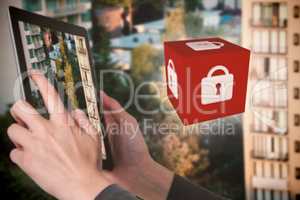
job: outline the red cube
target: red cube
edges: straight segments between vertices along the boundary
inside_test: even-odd
[[[219,38],[210,38],[206,39],[202,39],[164,42],[167,89],[168,96],[170,101],[176,110],[177,114],[185,125],[193,124],[199,122],[215,119],[244,112],[245,108],[246,95],[247,91],[247,83],[249,67],[250,51],[246,49]]]

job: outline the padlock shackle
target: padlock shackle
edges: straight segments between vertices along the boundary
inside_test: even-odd
[[[224,46],[224,43],[220,42],[213,42],[215,41],[211,42],[211,43],[215,44],[220,47],[220,48]]]
[[[220,65],[218,65],[209,70],[207,77],[211,77],[215,71],[216,72],[218,70],[223,70],[221,71],[225,72],[225,74],[229,74],[229,73],[228,69],[224,66]]]
[[[196,51],[210,50],[213,49],[219,49],[224,46],[224,43],[216,41],[198,41],[194,42],[187,42],[186,45]],[[205,44],[205,45],[209,44],[214,46],[206,47],[206,49],[204,45],[204,47],[195,47],[192,45],[197,45],[197,44],[201,45]]]
[[[172,60],[173,59],[169,59],[168,64],[169,67],[171,64],[171,68],[173,68],[175,72],[175,66]]]

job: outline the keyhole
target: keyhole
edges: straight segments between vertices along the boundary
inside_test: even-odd
[[[217,90],[216,95],[220,95],[221,84],[219,83],[216,84],[216,88]]]

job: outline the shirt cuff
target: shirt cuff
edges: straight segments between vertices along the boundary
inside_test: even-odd
[[[201,199],[206,200],[224,200],[226,199],[221,197],[217,195],[216,195],[205,189],[192,183],[184,178],[181,177],[177,175],[175,175],[169,192],[168,195],[167,200],[180,200],[182,199],[197,200]]]
[[[136,200],[138,199],[127,191],[122,189],[122,188],[115,184],[114,184],[107,187],[99,194],[98,195],[95,199],[96,200]]]

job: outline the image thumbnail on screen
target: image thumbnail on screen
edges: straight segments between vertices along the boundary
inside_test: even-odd
[[[95,87],[93,82],[89,57],[85,39],[84,37],[58,31],[28,23],[19,22],[19,26],[26,63],[27,69],[37,69],[42,71],[58,92],[65,106],[69,111],[78,108],[86,110],[90,121],[101,135],[101,131],[99,115],[95,93]],[[42,98],[35,84],[30,79],[31,99],[33,106],[39,110],[39,112],[47,116],[47,112],[44,105]],[[103,157],[105,158],[104,144],[102,146]]]

